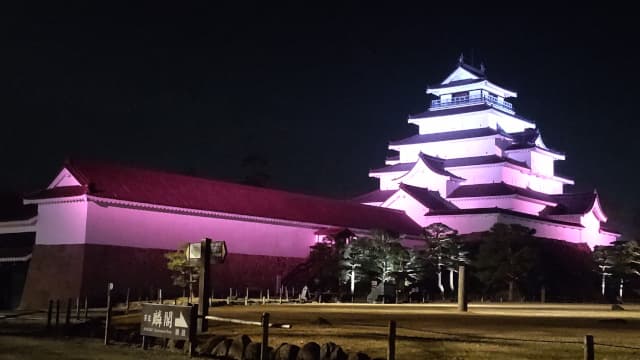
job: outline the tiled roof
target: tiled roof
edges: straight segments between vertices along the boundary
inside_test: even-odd
[[[592,208],[598,195],[594,192],[588,192],[586,193],[572,193],[551,195],[551,197],[558,205],[554,207],[549,207],[544,210],[543,211],[542,215],[557,215],[580,214],[584,214]]]
[[[529,168],[527,164],[514,159],[501,157],[494,155],[487,155],[485,156],[468,157],[462,158],[444,159],[444,168],[469,166],[489,164],[494,164],[506,162],[525,168]],[[378,173],[393,172],[408,171],[412,169],[415,163],[399,163],[397,164],[391,165],[371,170],[370,173]]]
[[[486,75],[484,71],[473,66],[469,64],[463,63],[465,62],[460,62],[458,66],[462,68],[483,79],[486,79]]]
[[[351,200],[360,203],[365,203],[384,202],[396,192],[396,190],[377,190],[360,195]]]
[[[370,170],[370,173],[397,172],[405,172],[411,170],[415,164],[416,163],[400,163],[392,165],[391,165],[380,168]]]
[[[437,89],[451,87],[465,85],[476,83],[478,83],[487,80],[484,78],[480,78],[478,79],[467,79],[452,81],[446,84],[441,83],[439,84],[430,85],[429,84],[428,89]]]
[[[45,189],[32,193],[25,195],[24,199],[32,200],[52,198],[66,197],[77,196],[87,194],[87,186],[81,185],[75,186],[65,186],[57,187],[50,189]]]
[[[446,197],[450,198],[481,197],[490,196],[519,195],[534,199],[536,199],[547,202],[555,203],[554,198],[550,195],[543,193],[510,185],[503,182],[498,183],[479,184],[469,185],[464,185],[457,188]]]
[[[466,180],[446,170],[444,164],[445,160],[440,158],[434,157],[420,152],[419,157],[425,164],[428,168],[438,174],[461,180]]]
[[[507,162],[516,165],[526,168],[528,168],[527,162],[522,162],[517,160],[505,157],[501,157],[496,155],[485,155],[487,156],[467,157],[463,158],[447,159],[445,161],[445,167],[449,167],[468,166],[488,164]]]
[[[583,228],[582,224],[547,218],[540,216],[529,214],[501,208],[493,207],[495,208],[478,208],[468,209],[446,210],[431,211],[424,216],[435,216],[458,215],[487,214],[493,214],[497,213],[509,215],[552,223]]]
[[[428,189],[414,186],[402,183],[400,184],[400,188],[415,199],[425,206],[431,210],[451,210],[458,208],[453,204],[441,197],[438,191],[432,191]]]
[[[244,185],[159,171],[99,162],[81,161],[68,161],[65,166],[82,185],[86,187],[88,195],[104,198],[182,208],[302,222],[360,229],[383,229],[405,234],[420,234],[420,227],[401,211],[358,204],[352,201],[343,201]],[[79,189],[69,189],[73,195]],[[46,193],[51,197],[59,194]]]
[[[389,145],[403,145],[418,144],[432,142],[444,141],[461,139],[490,136],[499,134],[497,131],[489,127],[461,130],[447,132],[427,134],[419,134],[400,140],[390,142]]]
[[[560,155],[564,155],[564,153],[560,151],[555,150],[538,146],[534,144],[520,143],[516,143],[511,145],[510,145],[505,148],[506,151],[513,150],[536,148],[556,154]]]

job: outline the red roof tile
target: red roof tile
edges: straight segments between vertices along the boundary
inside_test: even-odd
[[[421,231],[420,227],[401,211],[358,204],[354,202],[337,200],[202,178],[106,163],[73,160],[64,165],[87,190],[87,194],[98,197],[183,208],[303,222],[361,229],[383,229],[405,234],[418,235]],[[47,196],[56,196],[55,191],[44,190]],[[80,189],[64,189],[73,194]]]

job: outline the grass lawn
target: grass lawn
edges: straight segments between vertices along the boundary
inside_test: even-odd
[[[469,313],[458,313],[453,305],[426,304],[421,305],[314,304],[294,305],[215,306],[210,313],[217,316],[258,321],[262,312],[269,312],[273,323],[290,323],[293,329],[270,329],[270,342],[272,346],[284,342],[301,345],[309,341],[324,342],[333,341],[348,351],[363,351],[374,357],[385,357],[388,320],[397,320],[397,359],[582,359],[583,353],[582,341],[586,333],[595,337],[597,359],[640,359],[640,306],[625,306],[625,311],[611,311],[607,305],[525,304],[499,304],[491,305],[471,304]],[[0,335],[0,359],[143,359],[148,358],[185,359],[183,355],[157,350],[145,352],[131,346],[115,345],[104,348],[99,339],[55,339],[35,337]],[[210,322],[210,334],[232,336],[246,333],[255,341],[260,341],[260,327],[218,322]],[[136,326],[140,315],[133,314],[113,319],[119,327]]]
[[[319,304],[313,305],[230,306],[213,308],[211,313],[217,316],[238,318],[248,320],[258,320],[262,311],[269,311],[273,322],[293,324],[293,329],[270,329],[270,342],[276,344],[282,342],[301,344],[307,341],[325,342],[333,341],[349,351],[363,351],[374,357],[384,357],[386,349],[386,333],[389,319],[397,320],[397,359],[583,359],[583,335],[590,334],[594,336],[596,344],[607,344],[621,347],[595,345],[597,359],[640,359],[640,307],[629,307],[624,311],[611,312],[606,305],[495,305],[491,306],[471,305],[469,313],[458,313],[454,306],[414,305],[349,305]],[[260,329],[256,327],[217,322],[213,322],[210,332],[220,335],[248,334],[255,342],[260,340]],[[317,325],[318,316],[326,319],[331,325]]]

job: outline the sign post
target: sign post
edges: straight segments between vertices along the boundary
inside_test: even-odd
[[[141,323],[140,334],[144,336],[148,336],[172,339],[177,340],[191,340],[192,336],[192,327],[195,327],[192,314],[196,306],[163,305],[152,303],[142,303],[142,314],[143,318]]]
[[[202,332],[206,332],[208,328],[207,318],[209,305],[208,300],[211,296],[211,285],[210,264],[219,264],[223,263],[227,254],[226,242],[222,241],[213,241],[209,238],[205,238],[199,243],[191,243],[187,249],[187,256],[188,262],[194,266],[198,266],[199,270],[199,274],[198,278],[199,284],[199,303],[197,315],[198,315],[198,329]]]
[[[201,332],[206,332],[208,329],[208,322],[205,316],[208,315],[208,299],[210,295],[210,290],[211,286],[210,281],[211,245],[212,240],[208,238],[204,238],[201,242],[199,285],[199,297],[198,316],[199,328]]]

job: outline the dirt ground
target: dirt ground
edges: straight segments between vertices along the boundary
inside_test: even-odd
[[[311,340],[320,343],[333,341],[348,351],[363,351],[374,357],[385,357],[388,321],[397,321],[397,359],[581,359],[583,355],[583,340],[586,333],[595,336],[596,359],[640,359],[640,305],[625,305],[625,311],[611,311],[609,305],[525,304],[471,304],[468,313],[459,313],[452,304],[398,305],[335,304],[274,304],[245,306],[238,305],[214,307],[210,312],[214,316],[258,321],[263,312],[270,312],[272,323],[285,323],[293,325],[291,329],[270,328],[270,345],[286,342],[300,345]],[[114,359],[155,358],[159,355],[167,359],[184,358],[183,355],[155,350],[144,352],[134,346],[118,344],[105,348],[97,338],[53,338],[1,330],[11,328],[8,320],[0,320],[0,359]],[[260,341],[260,327],[217,322],[210,322],[210,334],[230,336],[247,333],[254,341]],[[113,321],[121,328],[137,328],[140,316],[134,313],[127,316],[117,317]]]

